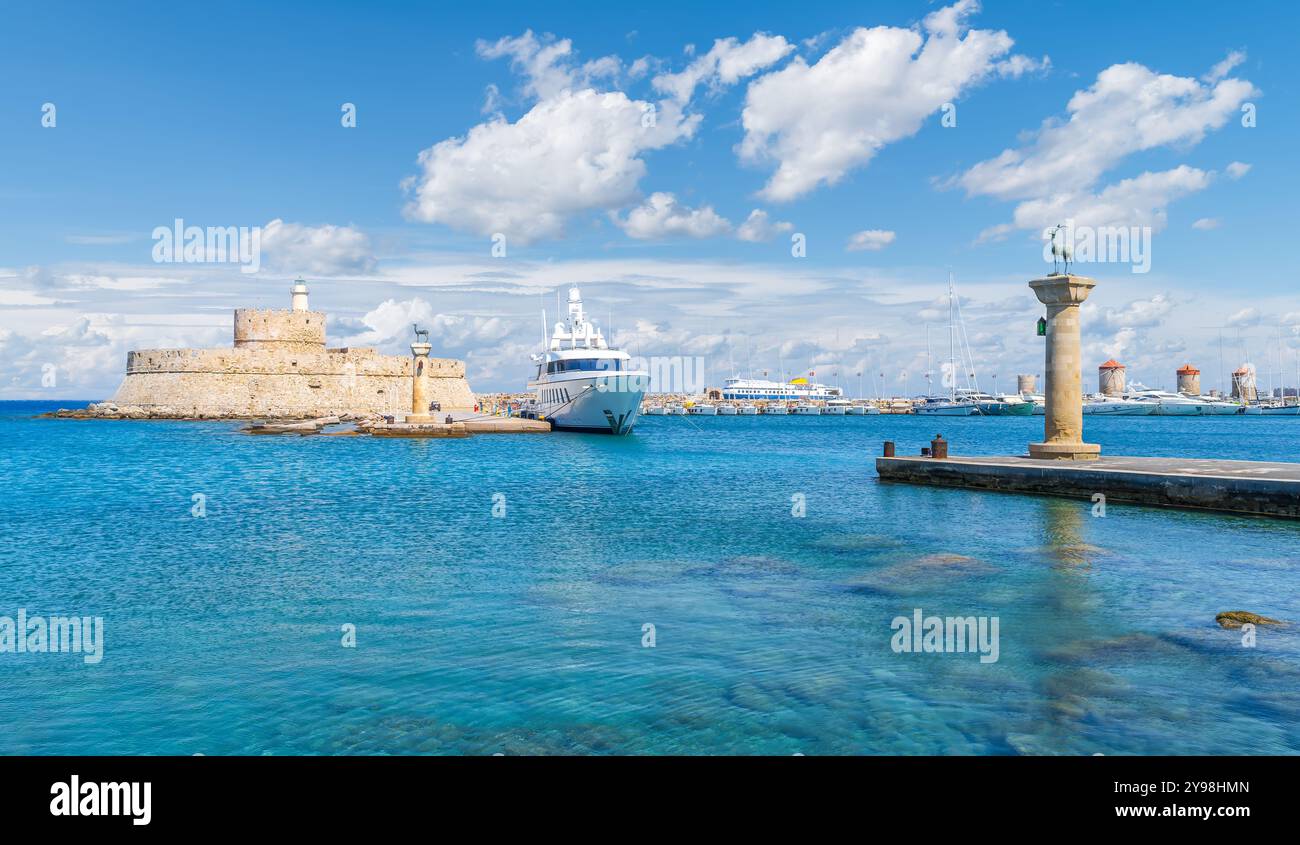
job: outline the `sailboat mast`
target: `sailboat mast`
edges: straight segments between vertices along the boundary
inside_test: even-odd
[[[933,396],[932,381],[932,357],[930,337],[930,324],[926,323],[926,348],[927,356],[925,376],[927,387],[927,397]]]
[[[951,379],[950,392],[950,400],[955,402],[955,386],[956,382],[955,373],[955,338],[954,334],[955,330],[954,317],[954,291],[952,274],[950,272],[949,289],[949,324],[950,356],[949,361],[950,369],[948,374]]]

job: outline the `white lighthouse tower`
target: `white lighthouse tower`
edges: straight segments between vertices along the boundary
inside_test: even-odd
[[[292,299],[292,311],[309,311],[308,300],[308,289],[303,279],[298,277],[291,289]]]

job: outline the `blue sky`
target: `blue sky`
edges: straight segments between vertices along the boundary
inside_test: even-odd
[[[60,369],[59,395],[93,398],[113,391],[128,347],[227,344],[231,307],[287,303],[286,280],[303,272],[337,339],[400,350],[411,317],[432,323],[442,353],[466,357],[475,389],[521,387],[541,305],[556,287],[579,281],[596,315],[612,308],[618,340],[642,353],[705,355],[720,376],[731,348],[753,347],[757,366],[886,372],[890,392],[919,391],[927,322],[941,333],[947,272],[955,273],[980,373],[1041,372],[1041,345],[1031,335],[1038,309],[1023,282],[1043,271],[1039,222],[1076,212],[1099,225],[1150,226],[1150,273],[1116,262],[1079,267],[1100,281],[1087,317],[1085,376],[1113,353],[1149,384],[1170,384],[1183,359],[1196,359],[1216,386],[1221,330],[1233,362],[1249,357],[1264,371],[1281,344],[1284,367],[1293,374],[1300,305],[1274,233],[1294,214],[1297,66],[1289,43],[1298,16],[1290,4],[971,3],[746,3],[732,4],[293,4],[43,4],[5,9],[0,44],[0,397],[40,396],[43,364]],[[243,274],[230,265],[156,265],[150,232],[178,217],[198,226],[263,226],[283,220],[261,273]],[[653,139],[624,122],[648,103],[657,106]],[[670,78],[694,68],[700,81],[675,97]],[[768,232],[742,228],[755,209],[768,216]],[[490,256],[492,233],[507,236],[507,258]],[[341,104],[356,104],[357,127],[340,126]],[[791,234],[805,236],[807,257],[791,257]],[[44,103],[56,105],[56,127],[40,125]],[[1240,105],[1254,106],[1256,126],[1241,126]],[[944,103],[955,106],[956,126],[943,126]]]

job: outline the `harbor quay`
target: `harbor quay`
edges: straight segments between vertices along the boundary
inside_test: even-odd
[[[1066,272],[1031,281],[1029,285],[1049,311],[1046,321],[1044,438],[1027,446],[1027,456],[962,456],[950,454],[950,444],[940,433],[919,456],[896,456],[893,442],[887,441],[875,466],[881,482],[889,482],[1020,493],[1031,493],[1148,505],[1293,518],[1300,518],[1300,463],[1151,457],[1102,457],[1100,445],[1084,442],[1078,310],[1097,282]]]
[[[1007,492],[1042,494],[1099,501],[1216,511],[1300,519],[1300,464],[1227,460],[1103,456],[1087,461],[1059,461],[1020,456],[948,456],[940,459],[932,456],[877,457],[876,469],[881,481]]]

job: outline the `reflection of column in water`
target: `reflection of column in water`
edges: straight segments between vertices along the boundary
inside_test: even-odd
[[[1077,747],[1080,720],[1085,719],[1095,697],[1104,696],[1110,687],[1103,674],[1083,663],[1093,641],[1105,637],[1103,620],[1098,617],[1099,600],[1087,575],[1095,548],[1084,541],[1086,520],[1090,519],[1090,504],[1073,500],[1041,499],[1042,557],[1050,566],[1038,581],[1038,595],[1029,597],[1035,608],[1037,627],[1031,639],[1037,650],[1036,660],[1046,668],[1035,684],[1043,712],[1040,720],[1049,726],[1038,738],[1043,746],[1039,753],[1087,751]]]
[[[1044,501],[1044,549],[1049,557],[1065,568],[1090,568],[1089,552],[1094,549],[1083,541],[1083,521],[1090,512],[1088,505],[1073,501],[1052,499]]]

